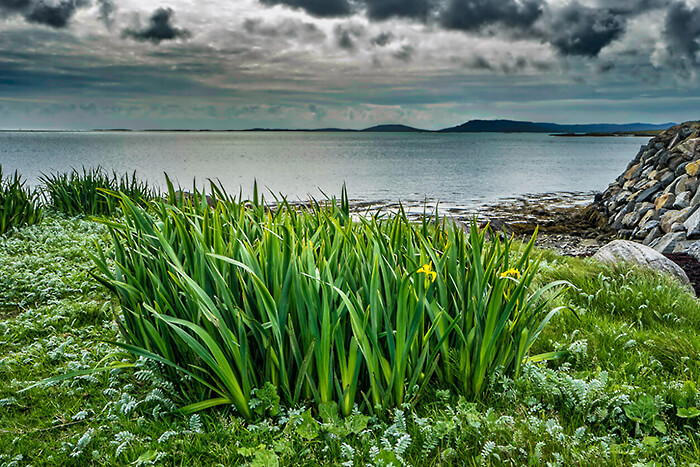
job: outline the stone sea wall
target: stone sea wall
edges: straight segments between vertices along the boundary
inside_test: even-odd
[[[672,128],[653,138],[647,145],[643,146],[627,168],[607,190],[596,198],[596,204],[599,210],[609,218],[609,226],[618,233],[620,237],[639,241],[663,254],[686,253],[700,238],[700,122],[688,122]],[[693,248],[700,248],[700,243]]]

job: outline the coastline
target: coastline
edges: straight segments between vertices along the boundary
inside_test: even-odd
[[[592,207],[596,192],[551,192],[547,193],[529,194],[504,198],[494,202],[472,207],[438,203],[432,200],[423,202],[409,201],[405,202],[350,200],[350,210],[356,216],[379,212],[395,214],[402,206],[411,220],[419,220],[424,214],[431,215],[438,205],[440,216],[462,225],[466,225],[474,218],[482,226],[488,224],[496,231],[503,231],[525,241],[538,229],[536,245],[541,248],[549,249],[566,256],[590,256],[616,236],[607,226],[607,221]]]
[[[550,134],[550,136],[557,137],[651,137],[656,136],[664,132],[661,130],[647,130],[643,131],[621,132],[614,132],[608,133],[602,132],[580,133],[556,133]]]
[[[490,225],[495,231],[513,235],[519,240],[526,243],[537,230],[536,246],[569,257],[590,257],[607,244],[619,238],[618,234],[609,227],[607,218],[599,212],[594,202],[598,192],[553,192],[526,195],[504,198],[496,202],[484,204],[475,208],[452,206],[440,210],[440,216],[466,228],[470,220],[475,218],[480,226]],[[402,206],[411,220],[419,221],[425,211],[429,215],[434,213],[435,202],[422,203],[414,202],[401,203],[395,202],[350,200],[350,211],[357,216],[380,211],[392,216]],[[693,256],[685,253],[663,254],[683,269],[690,281],[697,295],[700,296],[700,261]]]

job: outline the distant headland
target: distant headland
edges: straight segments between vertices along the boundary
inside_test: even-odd
[[[597,123],[591,124],[562,124],[509,120],[471,120],[460,125],[437,130],[429,130],[417,128],[401,124],[388,124],[378,125],[363,129],[322,128],[316,129],[262,128],[261,127],[242,130],[221,130],[225,131],[266,132],[327,132],[384,133],[394,132],[413,133],[548,133],[560,136],[630,136],[650,132],[654,134],[667,129],[677,124],[671,122],[662,124],[640,123],[616,124]],[[214,130],[178,130],[155,129],[146,131],[216,131]],[[116,131],[103,129],[95,131]]]
[[[333,127],[325,128],[273,128],[261,127],[239,130],[187,129],[150,129],[136,130],[125,128],[98,128],[91,130],[0,130],[2,132],[22,131],[27,132],[55,132],[78,131],[113,132],[333,132],[356,133],[505,133],[548,133],[554,136],[653,136],[676,125],[672,122],[659,124],[645,123],[612,124],[606,123],[574,124],[564,124],[498,119],[494,120],[471,120],[459,125],[442,129],[434,130],[421,129],[402,124],[382,124],[363,129],[346,129]]]

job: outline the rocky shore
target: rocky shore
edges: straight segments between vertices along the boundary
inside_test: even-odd
[[[596,205],[601,213],[609,219],[608,226],[621,237],[641,242],[663,254],[672,254],[700,252],[700,196],[700,122],[688,122],[670,129],[653,138],[647,145],[643,146],[627,168],[607,190],[596,198]]]
[[[622,174],[602,193],[551,193],[507,199],[475,209],[456,207],[441,208],[441,213],[463,224],[475,217],[481,224],[489,223],[496,229],[527,238],[538,228],[537,246],[572,256],[592,256],[615,239],[627,239],[649,247],[681,267],[691,285],[700,296],[700,122],[687,122],[656,135],[636,155]],[[396,203],[361,203],[356,211],[394,211],[399,207]],[[620,252],[632,254],[636,244],[622,245],[615,241],[619,261],[625,261]],[[422,203],[403,205],[411,215],[418,217],[426,206]],[[647,261],[654,253],[640,251],[638,255]]]
[[[553,250],[566,256],[592,256],[614,240],[627,239],[648,246],[680,266],[700,297],[700,122],[688,122],[669,129],[653,137],[648,144],[643,146],[624,172],[603,193],[583,192],[533,194],[503,199],[497,202],[473,208],[438,204],[435,200],[394,202],[378,200],[374,201],[350,201],[351,211],[357,216],[372,212],[395,214],[401,207],[411,219],[417,220],[425,214],[430,215],[439,206],[440,216],[465,224],[475,218],[481,225],[490,224],[496,231],[504,231],[526,240],[538,229],[537,246]],[[648,259],[652,254],[643,252],[641,256]],[[626,247],[630,251],[637,247],[632,244]]]
[[[562,254],[572,256],[590,256],[615,237],[616,233],[607,226],[607,220],[593,205],[595,192],[564,192],[560,193],[531,194],[510,198],[505,198],[497,202],[473,208],[458,206],[439,205],[441,216],[463,224],[468,224],[474,217],[481,226],[488,224],[497,231],[504,231],[526,240],[538,229],[537,246],[554,250]],[[378,212],[395,214],[401,206],[410,218],[417,220],[425,213],[431,214],[436,207],[436,203],[411,201],[399,203],[379,200],[368,202],[351,200],[350,209],[355,215],[360,216],[368,212]]]

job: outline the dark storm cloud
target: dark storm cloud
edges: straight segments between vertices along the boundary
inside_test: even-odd
[[[626,28],[626,19],[622,16],[614,13],[609,10],[587,7],[574,1],[555,13],[551,22],[546,26],[545,39],[552,44],[558,52],[564,55],[573,55],[593,57],[597,56],[604,47],[623,35]]]
[[[312,15],[320,17],[336,17],[349,15],[352,11],[350,3],[346,0],[259,0],[266,5],[285,5],[297,9],[301,9]]]
[[[448,0],[446,7],[440,18],[441,23],[445,28],[466,31],[477,31],[485,27],[497,24],[517,29],[529,29],[543,15],[545,6],[544,0]]]
[[[338,24],[334,30],[337,45],[341,48],[350,51],[354,51],[356,47],[355,41],[364,34],[364,30],[361,26],[352,24],[348,25],[344,25]]]
[[[614,13],[628,15],[635,15],[646,12],[651,10],[664,8],[672,4],[674,0],[598,0],[598,6],[609,10]]]
[[[66,27],[71,19],[79,8],[89,6],[89,0],[63,0],[57,3],[48,3],[42,0],[0,0],[0,13],[7,15],[17,14],[23,16],[25,20],[32,23],[44,25],[59,29]]]
[[[667,45],[663,62],[684,73],[689,73],[692,68],[700,65],[700,16],[700,7],[696,6],[691,7],[680,1],[670,7],[666,16],[663,34]]]
[[[321,17],[341,17],[350,15],[359,10],[365,10],[369,18],[373,20],[383,20],[393,17],[415,18],[425,20],[436,6],[436,0],[308,0],[259,0],[262,4],[270,6],[275,5],[284,5],[296,9],[300,9],[314,16]]]
[[[172,23],[174,12],[171,8],[165,7],[161,7],[154,11],[150,18],[147,26],[142,28],[138,27],[125,29],[123,32],[123,37],[129,37],[135,40],[143,42],[150,42],[157,44],[163,41],[179,39],[187,39],[191,37],[191,33],[187,30],[176,27]]]
[[[363,0],[367,9],[367,14],[370,19],[377,20],[384,20],[393,17],[399,17],[412,18],[426,20],[434,5],[432,0]]]
[[[335,32],[337,39],[337,43],[340,48],[347,50],[355,50],[355,44],[350,31],[347,30],[341,27],[338,27]]]
[[[383,47],[389,44],[395,39],[394,35],[390,32],[382,32],[376,36],[371,39],[371,43],[376,46]]]
[[[89,5],[88,0],[65,0],[55,4],[49,4],[42,2],[37,3],[29,13],[24,17],[27,21],[56,28],[61,28],[66,27],[78,8],[81,8]]]
[[[22,13],[27,11],[31,9],[36,2],[33,0],[0,0],[0,11],[5,14],[16,13]]]
[[[562,56],[597,57],[604,48],[624,35],[629,20],[650,11],[670,8],[671,14],[692,9],[681,0],[592,0],[585,4],[578,0],[559,3],[546,0],[315,0],[260,0],[263,4],[272,5],[283,4],[293,8],[301,9],[313,15],[328,17],[340,17],[363,11],[370,20],[380,21],[395,17],[415,19],[430,24],[434,22],[446,29],[488,36],[499,34],[512,38],[539,40],[549,44]],[[683,29],[679,28],[674,37],[674,32],[668,33],[673,43],[682,43],[682,52],[688,61],[687,49],[697,43],[694,36],[683,38]],[[341,30],[337,32],[339,47],[346,49],[354,49],[355,45],[352,34]],[[372,39],[372,45],[383,47],[393,40],[391,33],[383,33]],[[694,29],[687,20],[684,27]]]
[[[107,28],[111,29],[114,23],[114,18],[113,16],[116,12],[118,8],[116,4],[111,0],[97,0],[98,6],[98,19],[104,23]]]
[[[563,56],[573,55],[593,57],[598,55],[603,48],[625,33],[626,21],[625,15],[639,14],[643,9],[656,8],[664,5],[661,0],[622,0],[612,1],[617,10],[584,6],[577,1],[570,2],[562,7],[554,10],[543,0],[447,0],[446,8],[441,12],[440,21],[443,27],[467,32],[484,33],[492,26],[504,26],[509,34],[519,37],[539,39],[552,45]],[[518,64],[511,64],[504,71],[508,73],[522,69]]]
[[[244,30],[250,35],[254,35],[275,38],[279,37],[292,38],[301,38],[310,41],[322,41],[326,37],[324,32],[312,23],[289,18],[284,19],[276,23],[267,23],[261,18],[249,18],[244,20],[243,25]]]

